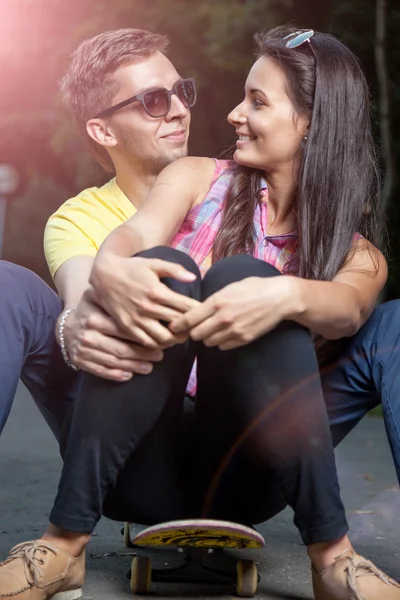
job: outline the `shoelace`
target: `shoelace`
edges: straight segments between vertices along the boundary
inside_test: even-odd
[[[24,567],[25,575],[28,585],[24,588],[11,593],[12,594],[0,594],[0,597],[8,597],[19,594],[37,584],[43,575],[41,567],[44,563],[43,558],[39,555],[44,555],[51,551],[54,555],[58,555],[58,550],[45,542],[33,541],[35,542],[24,542],[19,544],[12,548],[4,564],[16,559],[21,558],[24,562]]]
[[[356,588],[356,582],[357,578],[366,575],[371,574],[376,576],[387,585],[391,585],[400,588],[400,585],[395,581],[389,577],[388,577],[369,560],[362,558],[360,559],[353,554],[346,557],[351,563],[346,567],[348,584],[354,595],[357,600],[365,600],[364,596],[359,593]],[[350,549],[347,549],[339,555],[335,560],[339,560]]]

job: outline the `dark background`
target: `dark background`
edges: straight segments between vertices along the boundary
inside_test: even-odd
[[[20,173],[20,186],[8,203],[3,253],[2,258],[27,266],[49,281],[42,245],[43,231],[47,218],[64,201],[86,187],[102,184],[107,178],[82,148],[69,119],[62,109],[58,92],[59,81],[66,69],[70,55],[82,40],[105,30],[123,27],[144,28],[169,35],[171,40],[170,57],[182,76],[195,76],[198,85],[199,101],[193,112],[190,154],[216,156],[233,142],[233,129],[226,124],[226,115],[241,98],[245,78],[253,60],[253,32],[291,21],[302,27],[333,33],[349,45],[360,58],[368,77],[374,102],[374,125],[378,142],[389,146],[390,154],[382,159],[382,169],[392,161],[392,176],[400,170],[400,10],[393,0],[303,0],[142,0],[0,0],[0,163],[11,163]],[[396,179],[385,199],[389,236],[388,253],[390,273],[386,299],[400,296],[400,178]],[[388,137],[380,129],[382,89],[378,81],[383,78],[388,82],[387,97],[391,111]],[[382,14],[385,34],[386,59],[384,63],[375,61],[377,14]]]

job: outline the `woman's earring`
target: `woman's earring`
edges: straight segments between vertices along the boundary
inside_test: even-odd
[[[305,140],[303,141],[307,141],[308,137],[306,134],[303,139]]]

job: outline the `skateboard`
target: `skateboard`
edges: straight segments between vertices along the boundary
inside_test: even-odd
[[[230,567],[217,566],[216,556],[210,558],[211,554],[221,554],[224,549],[260,549],[266,544],[263,536],[249,527],[232,522],[207,519],[187,519],[167,522],[152,526],[131,537],[130,525],[126,523],[124,529],[124,541],[127,546],[135,548],[137,552],[132,561],[130,576],[131,590],[137,594],[150,594],[151,582],[189,583],[234,584],[239,597],[253,597],[257,590],[259,578],[255,562],[251,560],[237,559],[231,556],[227,557]],[[184,556],[181,566],[160,569],[152,568],[151,559],[148,555],[148,549],[175,547]]]

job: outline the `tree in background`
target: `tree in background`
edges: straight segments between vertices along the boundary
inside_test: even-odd
[[[395,165],[395,160],[392,140],[391,135],[391,97],[388,68],[387,59],[387,0],[376,0],[375,60],[378,84],[378,92],[380,113],[379,124],[379,128],[385,172],[382,196],[382,207],[386,212],[391,201],[396,184]]]

